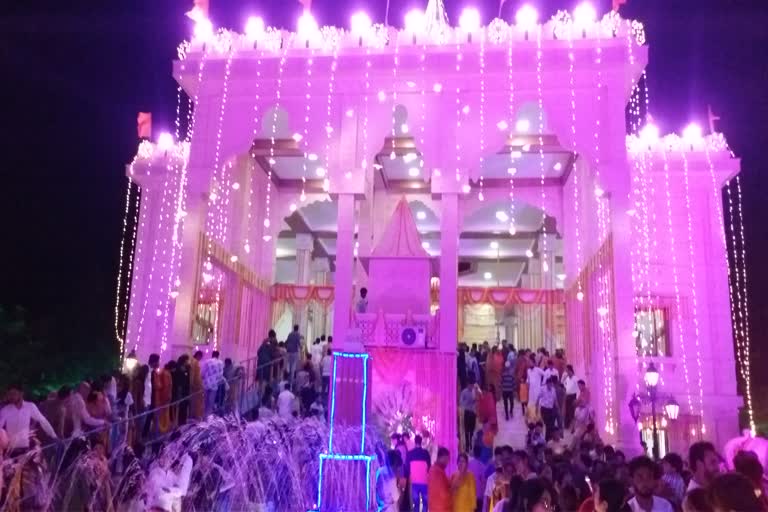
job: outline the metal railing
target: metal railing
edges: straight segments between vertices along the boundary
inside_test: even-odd
[[[196,400],[205,401],[206,390],[202,389],[186,396],[162,405],[122,418],[116,419],[105,424],[62,439],[57,439],[50,443],[34,447],[22,453],[0,460],[0,479],[6,474],[24,470],[25,466],[36,457],[42,456],[47,467],[47,488],[51,487],[60,473],[66,469],[66,462],[74,462],[82,452],[72,453],[74,443],[80,443],[82,448],[85,439],[92,439],[100,435],[109,435],[117,431],[121,433],[120,439],[109,437],[105,447],[112,441],[116,446],[111,446],[113,456],[127,446],[131,431],[138,435],[133,441],[147,445],[160,443],[186,424],[191,424],[205,419],[207,410],[201,418],[188,414],[188,420],[183,424],[172,423],[166,432],[157,431],[154,418],[168,410],[169,414],[183,404],[191,408],[192,402]],[[211,413],[219,415],[234,414],[240,416],[260,407],[262,381],[258,380],[259,371],[268,367],[270,378],[265,385],[282,376],[278,369],[285,363],[285,356],[259,366],[257,358],[253,357],[235,365],[236,374],[232,378],[224,380],[222,384],[226,383],[223,404]],[[10,501],[12,497],[0,480],[0,511],[24,509],[23,504],[39,497],[39,492]],[[143,435],[147,421],[152,421],[148,435]],[[253,395],[246,394],[255,390],[259,400],[253,401]],[[233,403],[227,404],[229,391],[234,399]],[[15,471],[8,469],[16,467]]]

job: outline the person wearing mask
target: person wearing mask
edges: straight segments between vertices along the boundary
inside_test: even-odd
[[[574,370],[571,364],[566,365],[564,373],[561,380],[565,388],[565,415],[563,428],[565,429],[572,428],[575,410],[576,402],[579,390],[578,385],[578,380],[575,376]]]
[[[477,420],[477,400],[480,392],[473,376],[470,376],[464,388],[461,392],[459,398],[459,405],[462,411],[464,431],[465,450],[471,450]]]
[[[216,403],[219,387],[222,383],[226,384],[223,373],[224,367],[224,363],[220,360],[218,351],[213,351],[210,358],[202,364],[201,370],[203,385],[205,392],[205,416],[207,417],[216,412]]]
[[[0,411],[0,430],[4,430],[8,440],[9,457],[14,457],[29,450],[32,424],[34,422],[39,425],[48,437],[52,439],[58,439],[56,432],[34,403],[23,400],[23,387],[18,384],[11,384],[6,395],[8,403]]]
[[[429,470],[428,481],[428,498],[429,508],[426,510],[437,512],[449,512],[453,510],[451,488],[450,482],[446,474],[446,469],[450,459],[450,451],[444,447],[439,447],[436,461]]]
[[[402,461],[400,453],[396,450],[389,450],[386,455],[386,460],[384,465],[377,470],[375,481],[375,491],[377,507],[377,512],[399,512],[398,504],[399,504],[401,493],[398,483],[399,474],[402,467]]]
[[[468,456],[463,453],[458,456],[457,463],[457,471],[451,477],[451,485],[453,496],[453,512],[471,512],[476,507],[477,501],[477,495],[474,476],[468,469]]]
[[[405,466],[405,476],[410,479],[411,487],[411,494],[414,510],[420,510],[420,503],[423,503],[423,510],[428,510],[428,500],[427,491],[428,477],[431,466],[431,457],[428,451],[422,447],[422,438],[419,434],[414,437],[414,448],[407,452]]]
[[[515,370],[513,363],[508,360],[504,364],[504,368],[502,372],[501,381],[502,398],[504,405],[505,417],[508,422],[514,415],[514,396],[516,387]]]
[[[639,456],[631,460],[629,464],[629,474],[634,492],[634,497],[627,503],[633,512],[673,512],[674,510],[670,502],[665,499],[655,495],[654,492],[657,487],[660,470],[656,463],[647,456]]]
[[[713,480],[717,477],[720,472],[720,458],[712,443],[705,441],[700,441],[693,444],[689,447],[689,465],[693,475],[686,490],[690,491],[697,488],[704,487],[708,487]]]
[[[299,325],[294,325],[292,331],[285,340],[285,345],[287,365],[287,369],[289,376],[289,382],[294,382],[295,376],[299,361],[299,355],[301,347],[301,336],[299,333]]]

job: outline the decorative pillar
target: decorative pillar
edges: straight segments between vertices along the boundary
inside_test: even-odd
[[[311,253],[314,243],[312,235],[304,233],[298,233],[295,239],[297,272],[296,285],[305,286],[309,284],[311,271]],[[305,304],[296,308],[294,313],[293,323],[299,326],[299,332],[307,338],[307,320],[308,316],[307,312],[309,305]]]
[[[454,193],[443,193],[441,202],[442,209],[441,214],[440,263],[440,286],[439,290],[440,310],[440,350],[444,352],[456,352],[458,340],[457,324],[458,314],[464,314],[457,311],[458,267],[459,233],[459,226],[458,195]]]
[[[348,332],[350,315],[352,307],[352,291],[354,264],[354,258],[355,198],[353,194],[341,193],[338,196],[338,213],[335,285],[333,328],[334,344],[345,350],[361,350],[355,340],[348,340]]]
[[[330,269],[330,263],[327,257],[315,258],[312,262],[312,270],[314,274],[315,285],[320,286],[328,285]],[[327,311],[325,307],[318,305],[313,318],[313,324],[315,336],[319,335],[328,334],[327,315]]]

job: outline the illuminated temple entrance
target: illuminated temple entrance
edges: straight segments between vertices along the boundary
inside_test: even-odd
[[[720,135],[662,138],[651,124],[641,136],[626,135],[625,107],[648,59],[637,27],[613,14],[578,29],[566,18],[553,19],[531,31],[499,21],[469,31],[447,27],[439,35],[377,26],[356,34],[308,26],[298,35],[272,29],[247,36],[201,33],[174,65],[174,76],[196,104],[190,141],[172,144],[143,143],[127,174],[143,187],[124,349],[170,356],[200,348],[240,360],[252,358],[270,327],[283,339],[295,323],[308,343],[323,334],[333,335],[336,351],[371,356],[371,387],[361,391],[369,407],[407,385],[438,443],[456,446],[456,344],[505,340],[519,348],[562,348],[593,391],[597,424],[607,440],[635,449],[638,428],[627,407],[651,361],[660,369],[665,392],[680,402],[680,420],[669,427],[666,438],[679,449],[700,438],[729,439],[737,430],[737,396],[720,189],[740,168]],[[367,311],[355,308],[362,287],[369,290]]]

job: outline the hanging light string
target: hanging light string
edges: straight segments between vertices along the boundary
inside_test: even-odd
[[[685,202],[687,222],[690,277],[690,288],[691,288],[694,343],[697,368],[697,386],[699,397],[699,408],[701,424],[700,432],[703,436],[706,432],[706,426],[703,403],[703,378],[700,343],[700,330],[698,314],[698,305],[696,273],[696,266],[694,262],[694,235],[692,221],[689,175],[689,165],[687,156],[685,150],[681,151],[683,163],[683,167],[685,194]]]
[[[537,25],[537,86],[538,108],[538,136],[540,172],[540,184],[542,217],[543,245],[542,253],[540,255],[541,269],[542,274],[550,271],[547,259],[549,255],[548,246],[546,204],[547,200],[545,180],[545,168],[544,145],[543,132],[545,128],[544,123],[543,89],[542,84],[542,62],[543,58],[542,43],[542,29],[541,25]]]
[[[748,286],[747,285],[747,264],[746,241],[744,226],[744,218],[742,206],[742,193],[740,176],[736,175],[737,198],[737,202],[739,221],[739,231],[741,251],[741,258],[742,268],[741,275],[742,279],[741,292],[743,299],[742,309],[744,322],[743,326],[744,340],[744,360],[741,365],[746,369],[745,387],[747,398],[748,409],[750,416],[750,426],[753,432],[755,430],[753,414],[751,384],[750,365],[750,352],[751,348],[749,318]]]
[[[311,48],[309,57],[305,61],[306,75],[305,102],[305,109],[303,135],[302,143],[304,148],[302,163],[301,192],[302,202],[306,197],[307,165],[308,153],[308,134],[310,122],[311,108],[312,74],[312,69],[315,50]]]
[[[123,273],[125,245],[125,239],[131,202],[132,188],[132,181],[129,175],[127,178],[127,184],[124,215],[120,242],[115,304],[114,311],[114,320],[115,336],[119,343],[121,363],[124,356],[124,349],[125,341],[122,333],[123,329],[120,325],[120,308],[121,292],[123,285]],[[126,290],[129,285],[126,283]]]
[[[133,270],[134,274],[144,275],[146,271],[145,257],[144,253],[150,249],[145,248],[145,232],[148,212],[153,202],[150,194],[143,189],[140,189],[141,201],[139,206],[140,210],[140,215],[138,231],[143,234],[138,239],[135,259],[137,268]],[[138,315],[138,326],[136,327],[135,340],[132,335],[131,330],[131,324],[129,321],[126,337],[126,344],[139,345],[141,338],[146,309],[148,293],[148,289],[143,289],[142,292],[143,297],[141,311]],[[137,304],[137,298],[136,287],[132,287],[131,292],[131,304]],[[148,160],[148,172],[151,172],[152,164],[152,160]]]
[[[268,169],[265,208],[265,217],[263,223],[264,229],[262,238],[265,243],[271,241],[271,234],[269,233],[271,212],[272,168],[276,164],[275,155],[276,134],[277,126],[277,119],[281,101],[281,95],[283,79],[283,75],[288,49],[291,46],[294,35],[290,35],[288,41],[283,41],[283,49],[278,68],[276,92],[276,103],[273,109],[273,114],[270,141],[270,155]]]
[[[509,193],[509,232],[513,237],[516,233],[516,218],[514,194],[514,179],[517,172],[515,157],[515,152],[510,144],[509,153],[509,166],[507,171],[509,176],[509,184],[510,188]],[[514,81],[513,77],[512,42],[512,36],[508,37],[507,58],[507,80],[509,89],[508,104],[508,114],[510,123],[515,123],[514,108]],[[540,71],[540,65],[537,64],[537,71]]]
[[[583,300],[583,289],[582,274],[580,271],[582,264],[582,246],[580,226],[579,187],[578,176],[579,172],[574,158],[572,174],[573,178],[573,195],[575,226],[575,232],[576,252],[575,257],[576,261],[574,266],[576,277],[577,294],[576,296],[579,301]],[[574,81],[574,63],[575,59],[573,41],[573,31],[571,30],[568,37],[569,81],[571,125],[570,129],[571,133],[573,153],[577,156],[576,117],[576,95]]]
[[[667,224],[669,235],[669,242],[668,251],[672,261],[671,265],[673,277],[673,285],[675,296],[675,301],[676,317],[678,326],[684,375],[687,390],[691,390],[690,383],[689,369],[687,359],[687,351],[684,320],[682,310],[678,272],[677,255],[677,247],[673,223],[669,165],[666,149],[662,146],[661,154],[663,159],[664,177],[664,182],[667,212]],[[693,401],[690,391],[686,396],[688,404],[688,410],[694,413]],[[692,432],[695,436],[695,427]]]
[[[420,132],[419,151],[423,153],[424,147],[426,120],[426,83],[427,79],[426,68],[426,38],[423,38],[420,51],[420,80],[421,84],[420,91],[421,106],[420,119]],[[420,160],[420,166],[423,171],[424,163],[423,154]]]
[[[252,234],[253,227],[252,218],[254,187],[253,175],[255,171],[255,153],[250,153],[249,167],[248,169],[247,212],[245,232],[245,240],[243,247],[246,254],[250,254],[251,248],[250,243],[253,239]],[[256,141],[260,134],[259,112],[260,96],[261,69],[262,59],[264,54],[261,50],[256,60],[256,67],[255,72],[256,78],[254,86],[254,95],[253,122],[252,143]],[[250,258],[252,263],[256,256]]]
[[[455,92],[456,131],[455,144],[455,156],[456,160],[455,177],[457,182],[461,182],[461,152],[462,148],[460,135],[462,123],[461,120],[461,91],[459,86],[457,85]],[[462,53],[461,44],[457,42],[456,47],[455,68],[457,77],[461,75],[461,69],[463,57]]]
[[[393,56],[392,81],[392,95],[391,93],[392,103],[391,109],[392,115],[391,147],[390,159],[393,160],[396,158],[395,148],[396,150],[396,139],[398,136],[398,130],[403,133],[403,126],[397,126],[396,123],[395,113],[397,108],[397,76],[400,61],[399,50],[399,38],[396,38]]]
[[[326,123],[325,130],[326,134],[325,155],[324,162],[329,171],[330,166],[331,148],[331,140],[333,129],[331,122],[332,120],[332,112],[336,71],[337,69],[338,45],[334,46],[333,54],[330,66],[330,72],[326,105]],[[324,191],[328,193],[330,182],[329,173],[326,173],[323,186]]]
[[[731,235],[731,244],[734,261],[733,265],[729,265],[729,293],[731,296],[733,325],[736,332],[736,339],[738,356],[742,378],[746,380],[746,368],[743,362],[746,358],[745,337],[745,321],[743,315],[743,302],[741,294],[741,268],[739,264],[739,258],[740,254],[737,242],[735,225],[734,221],[735,217],[731,187],[731,182],[729,181],[726,187],[728,203],[729,219],[729,231]],[[726,259],[730,260],[727,254]]]
[[[718,185],[714,167],[708,145],[704,143],[704,151],[709,171],[712,186],[713,202],[716,206],[719,225],[719,231],[722,248],[722,253],[728,269],[728,285],[731,308],[731,318],[737,350],[738,369],[744,383],[744,391],[750,428],[752,435],[756,435],[752,397],[750,369],[751,363],[744,346],[744,328],[741,313],[740,304],[737,300],[734,284],[737,279],[735,275],[736,265],[731,264],[726,237],[722,199],[722,190]],[[734,223],[733,204],[729,182],[726,188],[727,192],[730,226],[730,230],[734,257],[735,261],[737,257]]]
[[[480,151],[479,164],[479,184],[480,190],[478,196],[479,201],[484,201],[484,183],[485,139],[485,31],[481,31],[480,38],[479,67],[480,80],[479,113],[479,130],[480,134],[479,147]],[[423,118],[422,123],[423,126]]]
[[[365,82],[364,107],[363,130],[363,157],[361,163],[361,167],[364,173],[366,173],[368,165],[368,135],[369,113],[370,91],[370,78],[371,61],[370,56],[371,54],[370,47],[366,47],[366,57],[365,74],[364,78]],[[348,111],[348,115],[354,115],[354,111]]]

